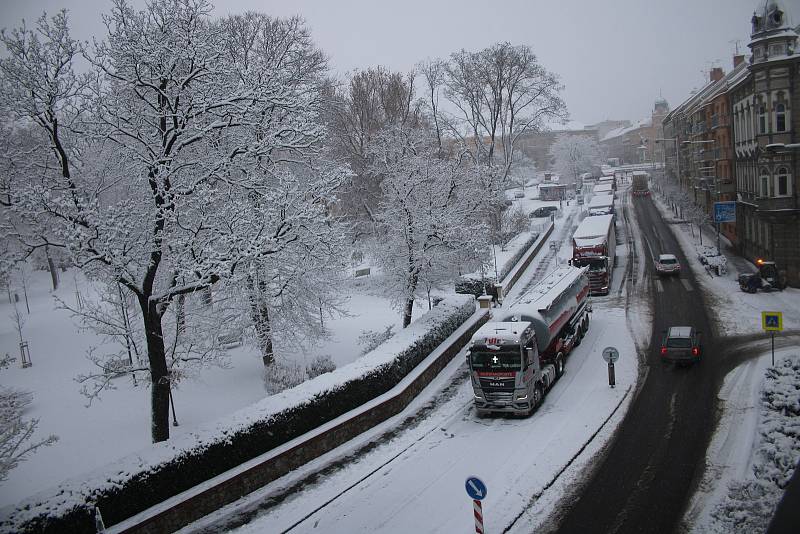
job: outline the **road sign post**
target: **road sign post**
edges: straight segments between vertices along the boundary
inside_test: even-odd
[[[484,534],[483,514],[481,500],[487,495],[487,489],[485,484],[478,478],[474,476],[466,478],[465,484],[465,488],[468,495],[473,501],[473,512],[475,524],[476,534]]]
[[[614,347],[606,347],[602,352],[602,358],[607,362],[608,366],[608,374],[609,386],[614,389],[615,386],[615,370],[614,363],[618,360],[619,356],[618,350]]]
[[[714,202],[714,222],[716,223],[717,237],[717,253],[721,255],[720,246],[720,223],[727,222],[735,222],[736,218],[736,202],[732,201]]]
[[[762,311],[762,327],[764,331],[771,333],[771,346],[772,366],[775,366],[774,355],[774,336],[776,331],[778,332],[782,331],[782,312],[766,311]]]

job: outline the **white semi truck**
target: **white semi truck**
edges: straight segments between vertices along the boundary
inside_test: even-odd
[[[493,412],[528,415],[540,404],[546,392],[563,372],[567,355],[578,345],[588,329],[591,307],[588,299],[589,284],[585,268],[566,266],[555,270],[506,309],[496,311],[495,320],[480,327],[471,339],[467,359],[469,365],[476,409],[479,417]]]

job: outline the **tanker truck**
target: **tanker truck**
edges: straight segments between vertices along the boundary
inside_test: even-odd
[[[589,283],[585,268],[565,266],[555,270],[504,310],[498,310],[494,320],[480,327],[471,338],[467,356],[477,415],[483,416],[493,413],[530,415],[542,401],[545,394],[564,371],[566,357],[581,341],[588,328],[591,309],[588,297]]]

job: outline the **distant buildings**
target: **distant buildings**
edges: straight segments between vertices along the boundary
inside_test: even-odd
[[[600,139],[600,143],[608,158],[619,158],[623,164],[628,164],[648,162],[663,162],[663,146],[654,141],[663,137],[662,133],[662,121],[669,111],[669,105],[662,97],[655,101],[653,111],[650,118],[644,119],[634,124],[629,123],[608,131]]]
[[[707,84],[663,118],[663,134],[667,176],[676,180],[695,202],[711,215],[715,201],[736,201],[736,222],[721,225],[721,230],[745,257],[751,260],[762,258],[775,261],[779,270],[789,284],[800,288],[800,168],[800,52],[797,29],[792,25],[788,11],[780,0],[761,0],[751,20],[752,25],[749,60],[742,55],[734,56],[731,71],[726,74],[719,67],[711,70]]]

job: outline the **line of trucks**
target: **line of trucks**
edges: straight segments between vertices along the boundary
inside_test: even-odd
[[[609,294],[615,256],[615,235],[613,195],[610,204],[583,219],[573,235],[573,255],[568,265],[557,268],[510,306],[496,311],[494,320],[480,327],[471,338],[467,356],[477,415],[484,416],[494,412],[528,416],[541,403],[546,393],[563,373],[567,356],[581,342],[589,327],[591,310],[590,295]]]

